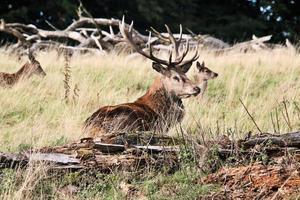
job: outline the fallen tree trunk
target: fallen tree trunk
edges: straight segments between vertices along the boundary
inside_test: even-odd
[[[180,148],[189,149],[194,146],[197,150],[196,154],[200,156],[210,151],[216,151],[211,145],[215,146],[220,159],[225,160],[228,158],[235,158],[237,161],[239,158],[250,159],[266,155],[271,158],[285,155],[288,153],[295,156],[296,160],[300,161],[300,132],[294,132],[279,135],[271,134],[262,134],[251,136],[241,140],[235,141],[229,140],[225,135],[221,141],[209,141],[207,147],[195,143],[195,141],[185,140],[185,142],[181,142],[177,139],[172,138],[162,137],[160,142],[159,137],[155,137],[155,140],[146,142],[152,145],[144,145],[136,144],[132,145],[124,144],[105,144],[91,138],[83,138],[78,142],[67,145],[55,147],[49,147],[16,154],[10,153],[0,153],[0,168],[5,168],[26,167],[30,163],[40,162],[51,163],[51,168],[58,169],[68,169],[72,170],[93,168],[102,171],[108,172],[114,169],[135,170],[143,167],[148,164],[155,167],[165,165],[170,167],[179,166]],[[156,145],[152,143],[167,143],[176,143],[180,145]],[[139,139],[143,144],[143,139]]]
[[[176,165],[177,161],[177,154],[179,150],[179,146],[152,146],[134,145],[127,147],[126,145],[112,144],[107,144],[95,141],[91,139],[83,138],[80,142],[58,147],[46,147],[38,150],[16,154],[8,153],[0,153],[0,168],[12,168],[27,167],[31,163],[50,163],[49,167],[52,169],[67,169],[74,170],[91,168],[95,168],[100,171],[109,172],[114,169],[135,170],[146,165],[146,163],[151,163],[151,165],[156,166],[160,165],[167,161],[173,165]],[[167,154],[168,160],[163,160],[164,154]]]

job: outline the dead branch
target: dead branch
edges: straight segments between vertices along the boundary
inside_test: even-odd
[[[120,44],[124,43],[124,39],[120,33],[115,33],[113,29],[118,29],[119,23],[122,22],[118,19],[94,18],[85,10],[89,17],[84,17],[81,15],[83,11],[81,10],[78,14],[79,18],[66,27],[65,29],[59,30],[52,25],[48,23],[52,30],[46,30],[39,28],[32,24],[8,23],[1,19],[0,24],[0,31],[11,35],[17,39],[17,43],[12,46],[14,46],[13,50],[17,52],[21,52],[31,47],[35,50],[42,49],[53,48],[57,49],[62,48],[66,48],[74,51],[100,53],[104,53],[112,51],[122,52],[117,48],[125,46]],[[189,48],[194,50],[199,47],[203,49],[210,50],[216,53],[221,53],[233,51],[245,52],[252,51],[258,51],[264,49],[282,48],[282,45],[274,45],[266,43],[270,40],[271,36],[258,37],[253,36],[252,40],[232,45],[209,35],[197,35],[188,29],[189,34],[182,33],[182,27],[179,32],[171,35],[169,30],[167,33],[161,33],[151,27],[151,32],[154,36],[151,35],[147,36],[142,34],[136,30],[132,28],[132,34],[134,42],[141,48],[145,48],[151,44],[157,50],[167,51],[170,47],[170,45],[176,45],[178,47],[178,51],[185,49],[185,45],[189,40]],[[292,49],[293,45],[289,42],[287,42],[287,48]],[[125,28],[128,29],[130,25],[125,23]]]

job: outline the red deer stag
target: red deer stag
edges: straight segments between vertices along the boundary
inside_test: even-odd
[[[208,84],[208,80],[212,79],[216,79],[214,78],[218,77],[218,73],[213,72],[213,71],[206,67],[204,62],[203,61],[201,65],[199,62],[197,62],[196,67],[197,67],[197,71],[194,77],[195,82],[197,85],[201,90],[201,94],[198,95],[199,98],[202,98],[207,88]]]
[[[12,73],[12,74],[0,72],[0,86],[3,87],[11,87],[21,80],[27,79],[29,78],[34,74],[41,76],[45,76],[46,74],[42,68],[40,64],[34,57],[30,52],[29,57],[29,61],[21,67],[21,69],[15,73]]]
[[[116,136],[127,132],[142,131],[166,131],[173,125],[183,120],[184,112],[184,107],[181,100],[183,98],[187,98],[193,95],[195,96],[200,93],[200,88],[190,81],[185,74],[189,69],[194,61],[198,59],[198,52],[189,60],[183,61],[189,50],[188,42],[186,49],[180,57],[177,57],[174,61],[172,61],[172,51],[168,60],[164,60],[153,56],[151,44],[147,53],[139,48],[134,42],[132,35],[132,23],[129,29],[125,28],[124,19],[119,25],[120,31],[125,40],[140,54],[153,61],[152,68],[160,74],[160,77],[156,78],[154,82],[145,94],[132,103],[126,103],[118,105],[102,107],[91,115],[85,122],[85,131],[92,137],[96,137],[100,139],[104,142],[110,143],[115,141]],[[179,42],[177,41],[175,47],[175,52],[177,51]],[[173,36],[169,30],[169,28],[167,28],[171,38]]]

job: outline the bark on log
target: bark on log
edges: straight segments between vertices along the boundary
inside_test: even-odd
[[[25,167],[30,163],[42,162],[52,164],[48,166],[53,169],[68,169],[73,170],[93,167],[98,169],[101,171],[109,171],[115,168],[134,169],[140,163],[140,167],[150,159],[151,162],[156,161],[160,163],[161,154],[169,154],[171,160],[176,160],[179,147],[175,146],[147,146],[137,145],[129,146],[113,144],[107,144],[94,141],[90,139],[84,138],[78,143],[74,143],[65,146],[50,148],[45,148],[31,152],[27,152],[18,154],[6,153],[0,153],[0,168],[6,168]],[[147,154],[147,157],[142,155]]]
[[[268,143],[276,145],[280,147],[293,147],[300,148],[300,132],[291,132],[293,133],[279,134],[281,135],[269,134],[265,134],[253,136],[248,139],[239,141],[241,142],[239,143],[246,148],[251,148],[259,144],[266,144]]]

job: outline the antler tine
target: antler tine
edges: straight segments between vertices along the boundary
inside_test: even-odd
[[[178,65],[178,67],[180,67],[188,63],[196,61],[199,57],[198,53],[200,53],[198,51],[199,47],[197,46],[194,56],[190,59],[183,62]]]
[[[150,57],[154,57],[153,54],[153,50],[152,52],[153,48],[152,50],[152,45],[153,44],[149,43],[149,51]]]
[[[149,45],[151,42],[151,31],[149,31],[149,33],[148,40],[146,44]]]
[[[160,33],[155,29],[152,27],[149,28],[152,30],[156,37],[157,37],[163,41],[165,42],[169,42],[169,38],[165,36]]]
[[[171,66],[172,62],[172,51],[170,51],[169,60],[169,66]]]
[[[182,40],[182,25],[180,23],[180,35],[178,40],[176,41],[179,42]]]
[[[187,39],[186,45],[186,49],[185,50],[179,59],[177,59],[176,64],[180,64],[186,56],[188,54],[189,50],[189,42]]]
[[[129,31],[127,32],[132,33],[133,21],[131,21],[131,23],[129,27]]]
[[[181,41],[176,41],[176,40],[173,35],[169,27],[165,24],[165,26],[169,35],[169,39],[173,46],[174,46],[175,54],[175,58],[176,60],[179,53],[178,49],[180,42]]]
[[[111,25],[109,27],[110,31],[110,35],[114,37],[115,35],[115,34]]]

